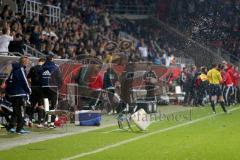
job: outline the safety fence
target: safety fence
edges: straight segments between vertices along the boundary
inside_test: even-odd
[[[33,18],[35,16],[46,16],[48,19],[50,24],[52,24],[61,20],[61,8],[59,6],[47,5],[44,4],[36,1],[34,0],[25,0],[24,7],[23,5],[22,11],[26,14],[28,18]]]

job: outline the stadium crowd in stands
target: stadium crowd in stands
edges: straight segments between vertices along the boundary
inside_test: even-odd
[[[221,48],[225,50],[230,53],[236,62],[240,57],[240,43],[239,39],[240,31],[240,0],[194,0],[190,1],[182,0],[172,0],[169,6],[169,14],[168,16],[170,24],[173,24],[179,28],[183,31],[190,32],[189,34],[193,37],[192,38],[203,43],[207,43],[217,48]]]
[[[88,6],[84,6],[83,1],[41,1],[46,4],[59,5],[62,9],[62,13],[66,15],[60,21],[53,24],[49,23],[49,19],[46,15],[47,11],[44,7],[42,10],[43,15],[33,17],[32,19],[28,19],[24,14],[18,13],[14,13],[8,5],[4,7],[1,13],[1,28],[10,28],[10,35],[13,36],[14,40],[10,42],[9,49],[10,52],[17,52],[24,53],[24,44],[29,45],[46,55],[53,53],[59,58],[65,59],[66,58],[76,59],[82,55],[88,55],[95,56],[105,61],[103,62],[109,61],[109,57],[113,57],[113,59],[119,58],[119,52],[120,51],[110,50],[110,51],[106,49],[108,42],[113,41],[118,45],[122,40],[119,35],[122,33],[127,33],[132,37],[129,48],[128,53],[125,52],[120,54],[120,55],[124,55],[131,61],[149,60],[157,64],[164,64],[168,66],[171,62],[172,57],[176,50],[173,46],[170,47],[166,41],[158,43],[158,37],[153,29],[151,32],[154,37],[149,38],[146,34],[148,29],[141,26],[141,25],[111,17],[107,10],[102,7],[99,2],[94,2]],[[2,41],[6,41],[3,38]],[[112,53],[110,52],[118,52],[116,53]]]

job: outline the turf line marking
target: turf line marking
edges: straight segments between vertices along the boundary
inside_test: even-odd
[[[124,127],[123,129],[118,128],[116,129],[104,132],[102,132],[100,133],[106,134],[118,131],[129,131],[127,130],[131,128],[128,127]]]
[[[127,127],[125,127],[122,129],[119,128],[111,130],[110,131],[100,132],[101,133],[106,134],[118,131],[126,131],[131,128]],[[178,111],[172,112],[167,114],[167,115],[177,113],[182,113],[183,112],[193,110],[191,109],[186,109],[188,110]],[[155,120],[151,122],[151,124],[160,122],[162,120]]]
[[[106,134],[111,133],[117,131],[119,131],[124,130],[122,129],[115,129],[113,130],[108,131],[104,132],[102,132],[100,133]],[[129,128],[124,128],[124,129],[128,129]]]
[[[77,155],[70,157],[61,159],[64,160],[71,160],[84,157],[87,156],[101,152],[106,151],[106,150],[121,146],[141,139],[154,135],[168,131],[178,128],[186,126],[202,121],[218,115],[225,114],[221,112],[221,113],[214,114],[210,115],[197,119],[184,123],[173,126],[166,128],[154,131],[154,132],[149,133],[139,136],[129,139],[113,144],[102,147],[95,150],[83,153],[81,153]],[[239,107],[228,110],[231,111],[239,110],[240,108],[240,107]]]

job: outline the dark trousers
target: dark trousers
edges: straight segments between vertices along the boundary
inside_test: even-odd
[[[44,123],[45,119],[46,113],[44,109],[36,107],[38,108],[34,109],[36,110],[34,111],[38,113],[38,122],[39,124]]]
[[[109,102],[107,106],[107,112],[110,112],[112,109],[113,113],[114,113],[116,109],[116,105],[115,107],[116,104],[114,102],[114,96],[115,90],[111,89],[109,90],[107,90],[108,98],[109,98]]]
[[[9,116],[13,115],[11,114],[13,113],[8,110],[4,108],[2,108],[2,111],[0,113],[0,117],[4,117],[8,125],[9,125],[10,121],[10,120]]]
[[[186,105],[190,105],[192,101],[195,97],[195,93],[193,89],[191,88],[190,88],[186,89],[186,90],[184,98],[184,104]]]
[[[36,111],[38,112],[39,110],[36,109],[36,105],[41,106],[43,105],[43,101],[42,88],[38,86],[34,86],[30,89],[32,89],[32,93],[30,97],[31,106],[29,107],[27,107],[26,112],[28,115],[30,120],[34,119],[33,118],[33,116]]]
[[[240,91],[239,87],[235,87],[236,100],[238,104],[239,102],[240,104]]]
[[[232,86],[224,86],[223,93],[225,104],[229,106],[230,105],[233,103],[234,103],[234,98],[235,100],[234,93],[234,87]]]
[[[57,92],[55,88],[53,89],[54,88],[44,87],[43,90],[43,98],[48,98],[50,105],[50,110],[51,110],[55,109],[57,101]]]
[[[9,129],[12,128],[14,128],[17,123],[17,127],[16,130],[17,132],[21,130],[23,128],[24,124],[24,98],[22,97],[13,97],[9,99],[12,104],[13,110],[12,116],[10,122]]]
[[[200,105],[204,105],[203,102],[204,97],[205,98],[207,94],[206,87],[204,86],[200,86],[197,90],[197,94],[198,104]]]
[[[154,101],[155,99],[155,85],[154,85],[150,83],[146,83],[146,89],[145,87],[146,91],[147,89],[146,100],[150,101]]]

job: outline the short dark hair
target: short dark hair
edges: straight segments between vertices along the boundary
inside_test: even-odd
[[[147,67],[152,67],[152,63],[151,62],[147,62]]]
[[[45,58],[39,58],[38,62],[45,62]]]
[[[54,57],[54,55],[48,55],[47,58],[48,61],[52,61]]]
[[[224,69],[224,65],[220,64],[218,65],[218,69],[223,70]]]
[[[201,68],[201,72],[205,72],[206,69],[208,69],[204,66],[202,67]]]
[[[2,34],[7,34],[8,28],[6,27],[5,26],[2,30]]]
[[[16,35],[16,38],[20,38],[21,36],[20,32],[19,34],[18,32]]]
[[[217,66],[217,64],[212,64],[212,68],[216,68]]]

